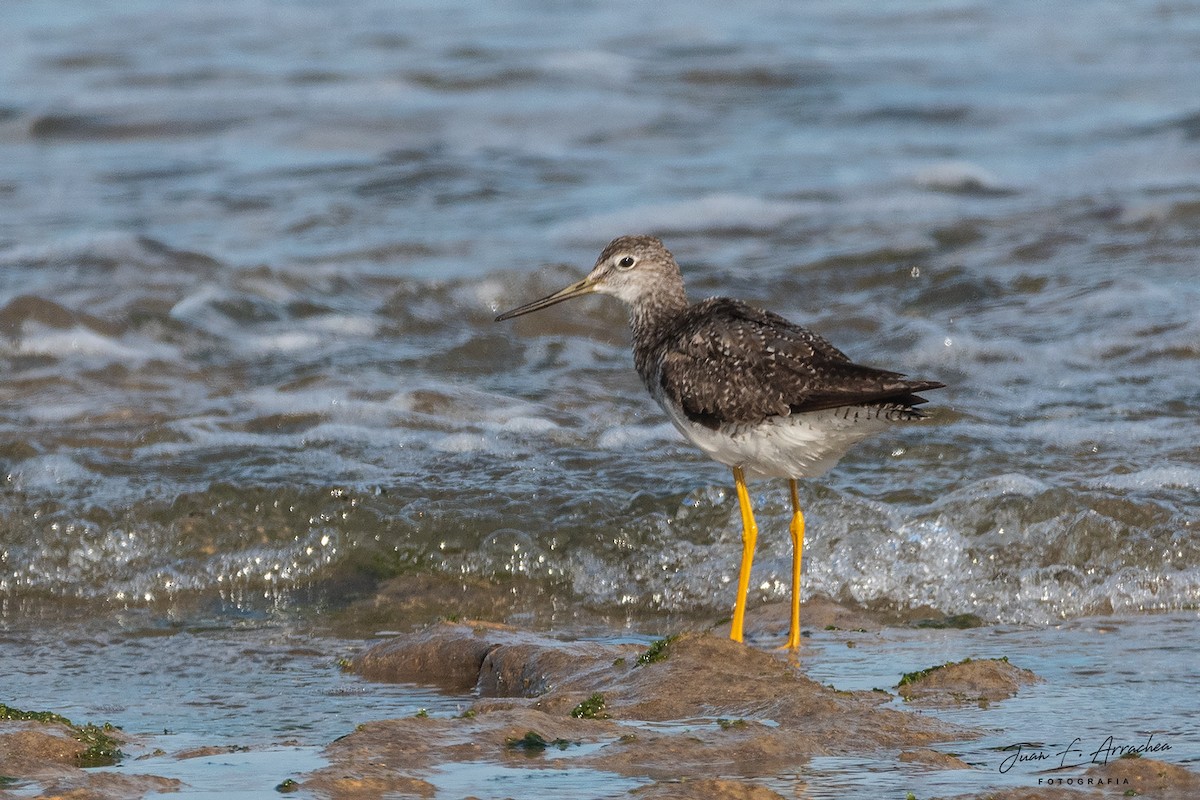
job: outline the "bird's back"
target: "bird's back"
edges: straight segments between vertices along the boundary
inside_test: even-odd
[[[634,340],[635,362],[651,393],[663,404],[671,404],[694,423],[713,429],[728,425],[754,425],[775,417],[847,407],[868,406],[893,406],[910,410],[925,400],[916,393],[942,387],[940,382],[907,380],[899,373],[858,365],[822,337],[777,315],[730,298],[714,298],[689,306],[657,330]]]

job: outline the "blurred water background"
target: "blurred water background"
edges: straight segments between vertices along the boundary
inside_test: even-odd
[[[623,308],[601,297],[496,326],[495,313],[574,281],[616,234],[658,233],[682,262],[692,296],[742,296],[819,330],[857,360],[948,383],[931,397],[932,421],[864,443],[827,477],[802,486],[809,519],[805,592],[913,614],[971,615],[1000,629],[896,633],[852,651],[815,637],[804,653],[812,675],[857,689],[891,684],[900,672],[1003,647],[1052,682],[1012,703],[975,754],[986,765],[993,740],[1158,731],[1194,762],[1196,709],[1174,690],[1193,679],[1200,564],[1196,495],[1200,485],[1200,5],[1187,2],[627,2],[148,2],[7,0],[0,20],[0,702],[120,724],[166,751],[217,742],[268,748],[201,762],[161,757],[146,767],[231,796],[273,796],[278,780],[321,765],[320,747],[372,716],[458,713],[464,699],[362,684],[333,664],[382,623],[321,627],[394,576],[391,597],[465,597],[498,583],[510,613],[604,637],[646,637],[691,615],[710,621],[730,608],[741,533],[728,473],[679,440],[633,374]],[[891,760],[825,759],[777,782],[807,781],[815,798],[968,790],[996,774],[896,772]],[[790,561],[785,485],[753,485],[762,530],[751,603],[784,597]],[[561,796],[562,786],[494,782],[446,773],[484,796]],[[1142,621],[1096,626],[1085,617],[1113,612]],[[599,775],[590,790],[605,797],[613,776]]]
[[[10,2],[0,29],[0,616],[63,601],[127,610],[204,598],[238,610],[340,603],[335,587],[402,574],[517,576],[567,604],[615,613],[721,611],[731,605],[740,531],[727,472],[681,442],[633,374],[623,308],[602,298],[496,326],[494,313],[574,281],[613,235],[661,234],[682,264],[692,297],[734,294],[818,329],[857,360],[948,383],[932,397],[933,422],[860,445],[828,478],[803,486],[809,517],[806,591],[883,607],[976,615],[985,622],[1041,623],[1088,614],[1194,608],[1200,598],[1196,497],[1200,484],[1200,267],[1200,6],[1183,2],[690,3],[515,3]],[[785,596],[789,560],[785,485],[755,484],[762,529],[754,601]]]

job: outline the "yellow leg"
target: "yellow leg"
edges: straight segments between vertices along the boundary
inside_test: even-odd
[[[730,635],[731,640],[743,642],[744,618],[753,557],[757,536],[757,529],[743,472],[740,467],[732,467],[742,520],[743,530],[743,554],[739,573],[738,590]]]
[[[800,623],[799,619],[800,603],[801,570],[805,528],[805,524],[800,505],[796,480],[789,480],[793,511],[793,515],[790,527],[790,531],[793,543],[793,562],[790,633],[786,646],[789,649],[798,649],[800,642]]]

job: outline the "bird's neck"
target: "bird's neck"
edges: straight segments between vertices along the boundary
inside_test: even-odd
[[[675,322],[685,312],[689,305],[681,281],[678,286],[665,291],[656,292],[653,297],[643,298],[641,302],[630,305],[630,319],[635,367],[651,392],[655,394],[655,367],[659,360],[658,355]]]
[[[640,298],[638,302],[630,305],[630,320],[634,341],[639,343],[646,344],[652,341],[678,317],[689,305],[681,280],[678,285],[672,285],[661,287],[651,295]]]

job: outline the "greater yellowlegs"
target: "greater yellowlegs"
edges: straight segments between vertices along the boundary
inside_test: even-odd
[[[899,373],[858,365],[820,336],[773,313],[727,298],[713,298],[694,304],[688,303],[680,270],[673,256],[658,238],[642,235],[618,237],[608,244],[587,277],[555,293],[497,316],[498,322],[589,293],[612,294],[629,306],[635,366],[649,391],[681,433],[713,459],[732,468],[743,528],[743,550],[730,637],[737,642],[743,639],[745,609],[757,531],[745,478],[788,478],[793,512],[790,530],[793,541],[791,620],[787,648],[797,648],[800,640],[799,605],[804,526],[796,479],[819,476],[834,466],[852,445],[892,423],[923,418],[916,406],[927,401],[916,393],[944,387],[941,382],[907,380]]]

